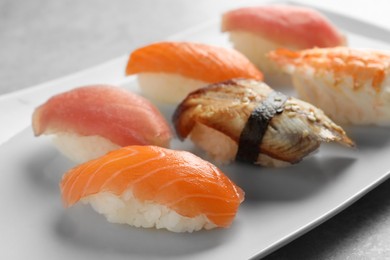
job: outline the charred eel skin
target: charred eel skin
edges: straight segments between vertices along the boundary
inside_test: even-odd
[[[216,83],[197,90],[191,93],[178,105],[173,116],[173,121],[177,136],[182,140],[188,137],[199,147],[206,151],[209,156],[219,162],[226,163],[238,161],[269,167],[283,167],[297,163],[318,148],[322,142],[336,142],[349,147],[353,147],[354,143],[346,134],[344,130],[325,115],[323,111],[308,103],[290,96],[286,96],[274,90],[263,82],[249,79],[232,79],[232,80]]]

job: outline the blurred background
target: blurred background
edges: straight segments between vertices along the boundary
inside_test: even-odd
[[[253,1],[221,0],[217,1],[199,0],[113,0],[109,1],[99,0],[80,0],[76,1],[68,0],[0,0],[0,94],[18,90],[79,71],[125,54],[142,45],[162,39],[211,19],[218,19],[223,11],[247,4],[257,4],[284,1]],[[381,25],[386,24],[389,8],[381,8],[379,3],[368,12],[368,8],[374,3],[367,0],[345,1],[330,0],[321,2],[308,0],[300,2],[326,7],[331,10],[347,11],[349,15]]]
[[[0,0],[0,94],[31,86],[87,68],[128,53],[135,48],[153,41],[161,40],[171,35],[203,22],[220,16],[222,11],[239,4],[236,0],[213,1],[201,0],[194,1],[184,0],[114,0],[110,1],[98,0],[82,0],[78,1],[66,0],[53,1],[49,0]]]

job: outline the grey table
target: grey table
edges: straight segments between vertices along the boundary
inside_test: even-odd
[[[238,5],[236,0],[216,1],[197,0],[196,2],[187,0],[115,0],[111,1],[95,0],[81,0],[77,1],[65,0],[54,1],[50,0],[0,0],[0,95],[25,88],[93,66],[129,52],[139,46],[165,38],[175,33],[220,15],[222,11]],[[266,257],[268,259],[390,259],[390,180],[388,180],[347,209],[313,230]]]

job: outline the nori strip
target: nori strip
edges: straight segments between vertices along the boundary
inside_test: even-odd
[[[283,112],[283,106],[288,98],[287,96],[277,91],[273,91],[267,98],[254,109],[249,117],[247,122],[242,132],[241,132],[238,146],[238,150],[236,156],[236,160],[244,162],[255,163],[257,159],[260,152],[260,145],[269,123],[275,115]]]

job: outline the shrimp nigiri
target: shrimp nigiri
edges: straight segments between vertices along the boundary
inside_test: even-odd
[[[214,84],[192,93],[180,104],[175,112],[173,119],[176,131],[179,137],[183,139],[189,136],[195,144],[203,149],[216,160],[225,163],[235,160],[273,167],[285,166],[296,163],[320,146],[321,142],[335,141],[347,146],[355,145],[347,136],[342,128],[333,123],[321,110],[307,103],[273,90],[264,83],[252,80],[244,80],[240,79]]]
[[[345,45],[346,41],[343,35],[327,18],[317,11],[311,8],[285,5],[264,5],[266,6],[248,7],[240,8],[226,12],[223,16],[222,21],[222,31],[229,32],[230,38],[235,48],[241,52],[259,68],[265,75],[265,81],[274,84],[286,84],[288,81],[288,75],[283,75],[279,69],[271,62],[267,59],[266,54],[270,51],[282,47],[294,50],[305,49],[315,47],[331,47]]]
[[[358,124],[365,125],[369,124],[384,125],[390,125],[390,52],[354,49],[345,47],[338,47],[336,48],[316,48],[296,52],[283,49],[270,52],[269,57],[288,73],[292,75],[293,81],[293,85],[301,98],[319,107],[336,122],[342,124]]]
[[[165,119],[155,106],[147,100],[137,95],[118,87],[103,85],[96,85],[76,88],[52,97],[34,111],[32,122],[34,132],[37,137],[43,134],[56,136],[53,140],[58,149],[75,162],[83,162],[100,156],[111,150],[128,145],[148,145],[169,146],[171,135],[171,130]]]
[[[137,74],[140,87],[145,95],[155,100],[170,103],[179,103],[189,93],[210,83],[217,82],[234,78],[249,78],[262,80],[263,76],[261,72],[244,56],[235,50],[231,49],[198,43],[182,42],[159,42],[138,49],[131,53],[126,70],[127,75]]]
[[[138,227],[151,228],[149,227],[164,228],[176,232],[188,232],[219,227],[229,227],[233,221],[239,206],[244,198],[244,192],[215,166],[188,152],[171,150],[154,146],[129,146],[111,152],[100,158],[87,162],[68,171],[64,176],[60,185],[65,206],[71,206],[79,201],[90,204],[98,212],[105,215],[110,222],[117,223],[125,223]]]

